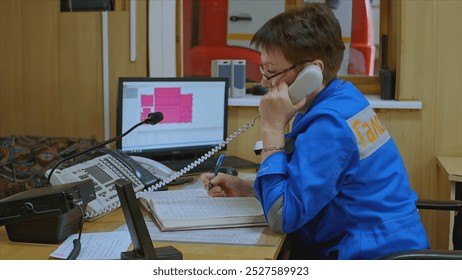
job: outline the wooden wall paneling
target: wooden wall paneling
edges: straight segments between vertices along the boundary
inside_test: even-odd
[[[21,16],[22,27],[21,32],[23,40],[21,46],[23,85],[23,93],[24,95],[23,110],[17,113],[24,115],[24,133],[35,135],[56,135],[56,124],[60,117],[59,110],[59,95],[57,90],[59,81],[58,68],[58,16],[56,12],[58,2],[54,1],[22,1],[22,18]]]
[[[419,168],[417,160],[413,160],[413,168],[419,171],[423,182],[421,193],[430,198],[448,198],[449,193],[447,189],[442,188],[436,173],[437,169],[435,157],[439,155],[460,155],[461,131],[461,126],[454,118],[458,112],[458,105],[462,101],[456,81],[459,79],[460,65],[462,56],[460,49],[462,42],[461,32],[452,24],[459,18],[462,11],[462,7],[460,1],[401,1],[401,28],[399,70],[400,81],[398,82],[400,95],[417,96],[423,103],[422,115],[420,119],[420,131],[414,130],[415,146],[421,147],[420,151],[423,155],[422,160],[425,165]],[[422,214],[432,246],[437,249],[447,248],[448,234],[448,213],[427,212]]]
[[[72,12],[70,13],[59,13],[59,38],[58,42],[59,54],[59,89],[60,105],[54,109],[60,113],[60,117],[58,121],[59,127],[55,133],[61,136],[82,137],[95,137],[101,140],[104,134],[103,126],[102,63],[102,53],[101,16],[101,12]]]
[[[417,192],[419,196],[428,197],[428,193],[426,189],[428,178],[422,178],[422,171],[426,165],[427,169],[431,167],[430,163],[425,163],[425,159],[428,159],[432,157],[430,153],[423,152],[424,146],[420,138],[412,136],[415,135],[419,135],[421,130],[420,124],[421,112],[419,111],[401,111],[397,110],[393,111],[387,110],[389,111],[379,111],[378,114],[381,122],[387,129],[393,138],[400,152],[407,170],[412,188]],[[423,173],[429,175],[430,171]]]
[[[23,93],[22,70],[23,65],[21,53],[22,45],[22,3],[18,1],[0,1],[0,136],[4,136],[8,134],[22,134],[24,130],[24,101],[25,97]]]
[[[461,65],[462,67],[462,29],[453,27],[455,20],[459,20],[462,13],[462,1],[436,1],[436,12],[438,16],[436,19],[436,28],[435,32],[436,36],[434,41],[437,55],[435,59],[435,84],[434,103],[435,113],[434,117],[435,127],[435,131],[434,135],[436,144],[435,151],[437,155],[462,156],[462,127],[461,116],[462,90],[460,83],[462,76]],[[454,140],[459,139],[459,141]]]
[[[117,106],[116,102],[118,93],[118,77],[136,76],[135,74],[131,74],[129,70],[130,68],[130,30],[129,23],[130,19],[129,12],[112,12],[109,16],[109,26],[108,30],[109,50],[109,98],[110,133],[111,137],[116,135]],[[141,60],[138,56],[136,60]]]
[[[434,142],[433,138],[430,134],[432,130],[431,124],[426,128],[421,122],[423,112],[420,111],[416,112],[395,112],[391,113],[389,127],[392,134],[402,155],[407,170],[409,175],[411,186],[417,193],[420,198],[437,198],[437,184],[435,176],[436,166],[433,149],[428,147],[433,147]],[[435,249],[438,238],[437,233],[441,227],[436,227],[436,222],[442,220],[438,217],[441,213],[434,211],[421,211],[422,220],[427,230],[430,242]]]
[[[436,58],[435,53],[435,20],[434,7],[431,1],[418,2],[414,1],[402,1],[400,44],[398,47],[399,58],[398,71],[397,75],[399,78],[397,85],[397,91],[402,99],[418,99],[422,101],[423,105],[423,110],[426,113],[432,110],[434,85],[435,62]],[[416,30],[422,30],[422,32],[416,32]]]
[[[124,11],[129,9],[129,7],[128,9],[129,5],[128,1],[130,0],[116,0],[114,1],[115,3],[114,10],[117,11]]]
[[[433,95],[434,107],[434,115],[433,120],[435,127],[433,134],[435,145],[435,155],[438,156],[444,155],[457,156],[462,156],[462,122],[460,122],[460,104],[462,104],[462,97],[459,82],[461,78],[462,52],[462,30],[454,26],[454,22],[458,21],[462,12],[462,1],[436,1],[434,6],[436,16],[435,33],[434,43],[435,49],[434,91]],[[435,240],[436,246],[443,248],[447,246],[449,213],[439,213],[435,222],[437,229],[433,229],[436,236]],[[439,183],[439,187],[436,191],[439,198],[449,199],[449,190],[446,184]],[[440,181],[446,178],[438,178]]]
[[[234,140],[228,145],[226,153],[231,155],[235,155],[245,159],[253,161],[258,163],[262,160],[260,156],[255,155],[254,150],[255,145],[256,141],[261,139],[260,128],[260,120],[259,118],[255,121],[254,126],[244,132]],[[258,113],[258,107],[229,107],[228,114],[228,136],[234,132],[241,127],[249,122],[251,122]]]
[[[136,54],[136,60],[133,62],[130,61],[130,18],[129,11],[121,12],[111,12],[109,15],[109,70],[110,114],[110,131],[111,137],[116,135],[117,106],[116,102],[118,93],[118,81],[119,77],[147,77],[147,11],[147,1],[143,0],[137,1],[137,26],[136,43],[137,47]]]
[[[419,115],[419,121],[412,126],[408,127],[401,125],[401,131],[406,131],[406,135],[414,140],[402,148],[409,156],[410,160],[406,162],[411,182],[421,198],[437,198],[436,162],[435,157],[435,141],[434,137],[435,127],[434,119],[435,115],[434,97],[435,91],[435,82],[434,78],[435,70],[436,51],[434,42],[435,38],[435,15],[434,1],[425,1],[421,2],[411,1],[401,1],[400,29],[398,51],[399,56],[397,69],[399,78],[397,82],[397,88],[400,98],[405,99],[417,98],[422,101],[423,107]],[[447,230],[447,227],[436,226],[444,219],[443,214],[435,211],[421,211],[422,220],[426,228],[431,246],[436,249],[440,247],[438,243],[441,237],[446,239],[447,245],[447,233],[440,234],[441,230]]]
[[[82,12],[60,13],[58,0],[40,1],[0,1],[0,63],[0,99],[0,135],[23,134],[50,136],[95,137],[101,141],[104,137],[102,53],[102,19],[101,12]],[[117,87],[118,76],[138,76],[142,77],[147,75],[147,60],[146,45],[147,27],[146,0],[137,1],[137,62],[129,62],[129,11],[108,12],[109,36],[109,65],[110,117],[111,133],[115,135],[115,122]]]

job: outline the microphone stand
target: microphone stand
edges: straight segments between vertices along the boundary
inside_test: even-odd
[[[50,185],[51,176],[58,166],[64,162],[84,154],[102,147],[112,142],[120,139],[128,134],[136,128],[141,125],[146,124],[154,125],[163,120],[163,114],[160,112],[153,112],[155,113],[150,113],[146,119],[138,123],[122,134],[109,139],[99,144],[92,147],[88,148],[69,157],[63,159],[58,162],[51,170],[48,175],[47,180],[47,185]]]
[[[99,144],[84,150],[80,152],[69,157],[63,159],[58,162],[51,170],[48,176],[47,181],[47,185],[50,185],[51,176],[58,166],[64,162],[71,159],[79,156],[96,149],[100,148],[109,143],[120,139],[128,134],[132,131],[139,126],[143,124],[149,124],[154,125],[163,120],[163,114],[160,112],[156,112],[154,113],[150,113],[146,119],[138,123],[129,129],[129,130],[122,134],[109,139]],[[80,231],[79,235],[77,239],[73,240],[74,247],[73,249],[67,258],[69,260],[73,260],[77,259],[81,249],[80,239],[83,225],[83,210],[78,206],[77,206],[81,211],[81,220]]]

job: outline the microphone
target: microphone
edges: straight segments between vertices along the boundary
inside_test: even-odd
[[[146,119],[145,118],[144,123],[152,125],[154,125],[163,120],[164,116],[163,117],[163,113],[159,112],[153,112],[155,113],[150,113]]]
[[[82,151],[59,161],[51,170],[48,175],[47,180],[47,185],[50,185],[50,181],[53,173],[57,168],[58,166],[64,162],[84,154],[97,149],[106,145],[114,141],[118,140],[122,138],[128,134],[136,128],[141,125],[146,124],[154,125],[163,120],[164,117],[162,112],[155,112],[149,114],[146,119],[138,123],[122,134],[109,139],[99,144]]]
[[[163,120],[163,114],[160,112],[153,112],[155,113],[150,113],[146,119],[138,123],[122,134],[109,139],[99,144],[84,150],[80,152],[68,157],[61,160],[52,168],[48,175],[47,180],[47,185],[50,185],[50,181],[53,173],[57,168],[61,164],[64,162],[84,154],[102,147],[109,143],[120,139],[128,134],[136,128],[141,125],[146,124],[154,125]],[[78,255],[80,254],[81,246],[80,240],[83,224],[83,220],[84,214],[82,208],[77,205],[76,206],[80,209],[81,213],[81,219],[80,230],[79,235],[77,239],[73,240],[74,247],[73,249],[67,258],[69,260],[77,259]]]

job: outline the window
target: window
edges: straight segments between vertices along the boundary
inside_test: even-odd
[[[265,22],[274,15],[284,10],[303,5],[304,1],[295,0],[265,1],[248,1],[230,0],[226,1],[200,0],[191,1],[181,1],[181,5],[177,6],[177,12],[182,20],[181,25],[183,37],[176,42],[182,42],[177,50],[178,63],[179,75],[190,76],[210,76],[210,60],[222,58],[224,53],[228,59],[240,59],[245,58],[247,62],[247,81],[260,82],[258,67],[260,60],[259,53],[247,46],[254,32]],[[346,1],[326,0],[326,4],[330,5],[341,23],[344,34],[344,40],[347,47],[344,63],[339,74],[342,79],[353,82],[363,93],[372,94],[380,94],[379,72],[381,63],[381,35],[388,34],[391,28],[389,19],[391,0],[356,0]],[[392,60],[392,53],[390,48],[388,60],[389,67],[393,70]],[[390,38],[388,45],[392,45],[393,38]],[[252,15],[252,10],[256,10],[258,12]],[[350,26],[350,30],[342,26]],[[252,31],[246,33],[245,28]],[[357,26],[363,29],[353,28]]]

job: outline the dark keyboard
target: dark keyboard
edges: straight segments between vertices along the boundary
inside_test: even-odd
[[[253,169],[257,170],[259,165],[257,163],[233,156],[225,156],[223,160],[222,166],[228,166],[232,167],[236,169]],[[217,157],[212,157],[203,162],[187,173],[192,174],[210,172],[214,170],[216,163]],[[170,168],[176,171],[180,171],[183,168],[192,163],[196,159],[175,159],[173,160],[165,160],[160,162]]]

